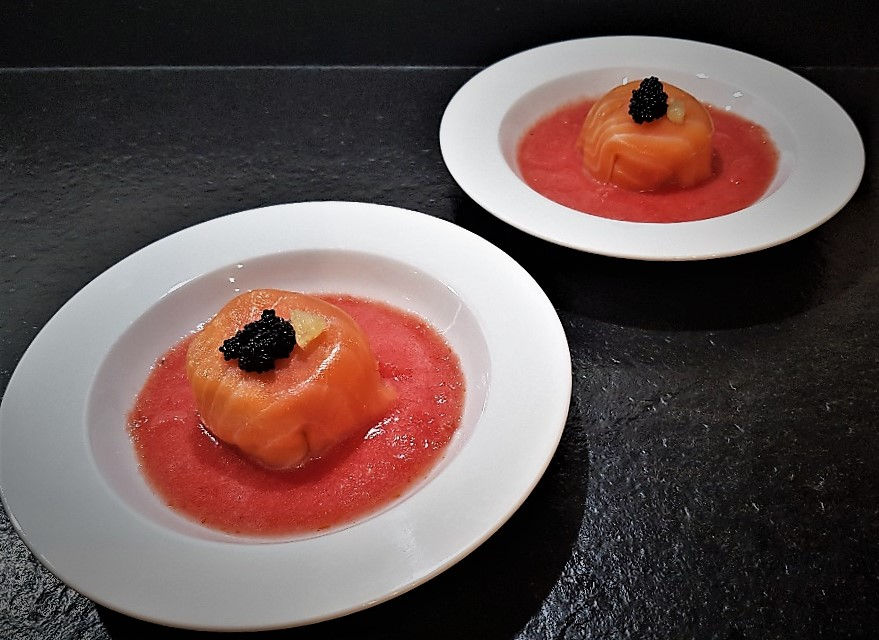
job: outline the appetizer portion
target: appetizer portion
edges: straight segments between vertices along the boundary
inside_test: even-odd
[[[347,313],[318,297],[274,289],[259,289],[240,295],[225,305],[194,337],[187,352],[186,371],[204,427],[223,442],[234,445],[253,460],[270,469],[292,469],[322,455],[339,442],[358,432],[364,432],[392,407],[396,392],[380,377],[376,358],[363,331]]]
[[[654,76],[639,82],[635,81],[616,87],[604,95],[592,106],[583,123],[577,142],[584,168],[596,179],[635,191],[652,191],[665,188],[691,188],[712,176],[713,135],[714,125],[709,111],[690,94],[668,83],[663,84]]]
[[[739,211],[755,203],[768,191],[778,169],[779,152],[765,128],[732,112],[730,104],[720,108],[701,102],[674,86],[651,77],[639,82],[629,82],[611,90],[596,100],[583,99],[563,105],[536,121],[520,139],[515,156],[521,177],[529,187],[554,202],[584,213],[622,221],[656,223],[675,223],[707,219]]]
[[[322,295],[305,305],[304,298],[262,291],[233,304],[239,318],[198,349],[192,347],[205,331],[193,332],[168,349],[152,369],[128,417],[128,427],[142,473],[157,496],[171,508],[196,523],[235,535],[280,536],[317,532],[349,523],[387,506],[407,493],[441,459],[461,422],[467,389],[458,357],[441,335],[423,318],[380,302],[346,295]],[[193,362],[205,362],[197,367],[220,371],[229,382],[201,382],[216,391],[219,420],[245,421],[235,412],[248,406],[242,400],[227,398],[231,386],[245,398],[261,398],[263,384],[284,396],[277,379],[305,366],[300,360],[329,361],[314,354],[333,352],[327,345],[337,343],[340,350],[350,348],[346,340],[335,340],[333,325],[340,309],[342,325],[353,317],[374,355],[365,378],[376,395],[354,410],[334,406],[350,404],[334,378],[318,366],[308,380],[299,384],[327,388],[310,396],[320,406],[303,409],[313,416],[337,418],[336,412],[366,414],[388,401],[393,405],[377,417],[352,429],[353,433],[321,455],[291,469],[270,468],[235,444],[222,440],[207,428],[187,375]],[[278,417],[280,423],[274,427],[257,414],[261,432],[284,432],[292,424],[289,411],[271,408],[266,411]],[[318,422],[309,423],[293,419],[293,428],[306,435],[310,454],[315,451]],[[252,408],[285,404],[286,398],[275,401],[252,400]],[[280,344],[289,333],[283,323],[290,320],[296,345]],[[243,354],[246,367],[256,366],[264,371],[244,372],[239,366]],[[347,334],[360,350],[361,333]],[[376,359],[381,382],[372,378]],[[297,306],[296,310],[287,308],[281,298]],[[297,405],[287,404],[285,409],[298,410]]]

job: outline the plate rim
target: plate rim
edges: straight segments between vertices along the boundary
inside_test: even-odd
[[[653,36],[622,35],[571,39],[538,46],[507,57],[479,71],[457,90],[444,111],[439,130],[441,152],[447,169],[464,192],[490,214],[532,236],[576,250],[618,258],[661,261],[701,260],[739,255],[765,249],[795,239],[829,220],[853,197],[862,179],[865,165],[865,149],[860,133],[850,117],[832,97],[805,78],[775,63],[738,50],[699,41]],[[794,182],[788,177],[777,192],[740,211],[710,219],[676,223],[626,222],[586,214],[556,203],[530,189],[507,165],[497,140],[502,119],[519,99],[541,86],[579,72],[624,67],[662,67],[662,56],[679,56],[686,54],[697,60],[720,56],[737,75],[744,70],[772,76],[772,81],[784,81],[785,89],[807,94],[826,113],[832,114],[834,127],[846,138],[835,147],[850,170],[835,191],[831,204],[800,221],[785,224],[784,228],[774,233],[753,234],[760,223],[759,214],[784,211],[792,204],[809,207],[808,199],[792,199],[793,189],[812,186],[808,178]],[[789,101],[790,97],[770,86],[762,91],[777,91],[770,105],[777,108],[779,98]],[[592,59],[618,55],[614,65],[600,64]],[[533,77],[541,67],[553,66],[538,83]],[[795,172],[807,166],[811,159],[798,158]],[[706,76],[713,77],[706,63],[701,63]],[[799,142],[804,134],[793,127]],[[733,239],[721,241],[722,234]]]
[[[361,242],[355,238],[357,216],[372,227],[392,228],[397,235],[428,234],[430,242],[444,247],[450,242],[460,242],[490,264],[490,269],[505,272],[517,294],[529,291],[536,315],[549,322],[545,327],[546,340],[535,341],[552,347],[546,366],[556,374],[556,390],[548,394],[548,418],[540,445],[542,459],[531,459],[529,477],[516,480],[515,496],[507,495],[502,509],[490,504],[484,495],[478,496],[479,506],[496,515],[487,519],[475,518],[466,543],[443,547],[444,542],[414,539],[425,548],[422,555],[417,548],[401,569],[395,587],[375,593],[368,587],[314,616],[276,614],[269,620],[248,617],[250,603],[237,600],[223,602],[224,613],[220,622],[212,621],[209,604],[200,603],[191,617],[162,610],[153,603],[121,603],[117,594],[92,587],[107,577],[94,575],[108,570],[90,565],[91,576],[71,575],[71,567],[82,573],[81,561],[60,556],[59,545],[66,544],[93,558],[109,556],[120,568],[138,567],[139,558],[122,559],[119,550],[97,553],[83,539],[58,541],[63,535],[38,529],[38,524],[53,519],[38,507],[25,508],[27,487],[19,486],[23,477],[32,480],[35,476],[25,474],[14,458],[17,452],[0,445],[0,497],[16,532],[35,557],[55,576],[95,602],[134,617],[175,627],[216,631],[268,630],[304,625],[345,615],[381,603],[420,585],[461,560],[499,529],[526,499],[544,473],[558,445],[568,415],[572,386],[570,354],[562,324],[551,302],[533,278],[507,254],[479,236],[448,221],[411,210],[371,203],[335,201],[309,201],[261,207],[223,216],[183,229],[142,248],[109,268],[76,293],[49,320],[29,346],[11,376],[0,407],[0,442],[17,444],[19,426],[11,423],[22,418],[23,395],[54,335],[76,319],[77,306],[97,301],[113,283],[113,276],[138,267],[142,262],[208,231],[234,231],[257,215],[265,225],[274,226],[290,214],[321,213],[320,230],[327,231],[334,223],[345,222],[338,231],[344,242],[327,239],[334,249],[344,248],[346,242]],[[239,598],[250,593],[254,585],[287,584],[288,577],[238,576],[248,567],[247,560],[265,567],[281,559],[288,566],[310,567],[315,559],[298,557],[291,549],[310,540],[251,545],[192,539],[140,519],[108,505],[114,495],[104,482],[95,483],[96,469],[80,472],[88,476],[77,489],[94,492],[84,506],[85,515],[94,512],[128,532],[141,526],[138,541],[153,536],[155,548],[183,543],[195,566],[208,566],[222,557],[224,572],[242,583],[231,590]],[[412,502],[412,495],[402,503],[345,530],[317,538],[324,540],[340,534],[341,554],[368,566],[372,559],[359,560],[357,553],[358,536],[343,533],[366,528],[373,537],[379,520],[386,518],[384,525],[407,526],[417,533],[423,505],[418,505],[419,511],[405,507]],[[75,471],[61,470],[49,482],[60,495],[45,498],[46,504],[60,507],[68,489],[59,483],[78,477]],[[442,507],[452,498],[438,493],[441,488],[455,485],[452,481],[432,482],[415,493]],[[81,407],[73,407],[71,422],[81,422],[76,430],[86,442],[88,427],[83,424],[88,395],[81,397]],[[284,243],[284,238],[263,237],[252,250],[255,258],[266,254],[266,247]],[[472,464],[467,443],[457,453],[449,467]],[[425,263],[416,266],[448,285],[450,278],[425,268],[439,257],[424,257]],[[77,524],[77,533],[94,530],[97,525]],[[472,309],[485,333],[483,310]],[[496,355],[488,345],[493,372],[491,385],[495,384],[494,364]],[[112,539],[107,532],[94,531],[98,540]],[[386,257],[401,261],[396,246]],[[468,290],[465,282],[463,296],[472,295],[480,286]],[[100,357],[90,374],[93,378],[104,357]],[[311,250],[315,247],[304,246],[280,251]],[[363,568],[357,565],[345,569],[350,574]],[[484,306],[499,304],[497,298],[485,301]],[[453,275],[454,284],[461,286],[460,274]],[[506,453],[512,445],[502,443],[499,449]],[[309,544],[309,554],[322,546]],[[58,452],[48,452],[50,461],[57,458]],[[70,521],[71,511],[65,511],[62,516]],[[45,541],[55,535],[49,550]],[[189,280],[185,275],[174,287]],[[156,580],[158,576],[149,575],[146,580]],[[498,290],[498,282],[494,281],[491,288]],[[127,327],[118,327],[119,336]],[[419,554],[425,558],[419,565]]]

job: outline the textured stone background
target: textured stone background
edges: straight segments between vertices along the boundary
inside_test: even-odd
[[[528,237],[489,216],[461,192],[443,166],[436,137],[443,108],[456,89],[478,69],[344,68],[0,71],[0,279],[0,390],[41,325],[79,288],[129,253],[178,229],[234,211],[283,202],[323,199],[365,200],[415,209],[463,225],[501,247],[531,271],[557,308],[573,351],[574,389],[569,420],[558,453],[531,498],[494,537],[451,570],[398,599],[344,619],[261,636],[292,638],[869,638],[879,623],[877,574],[879,363],[879,201],[876,194],[876,68],[797,68],[838,100],[857,121],[867,146],[867,173],[851,203],[826,225],[789,244],[748,256],[690,264],[639,263],[581,254]],[[177,639],[204,635],[164,629],[97,607],[62,585],[34,560],[0,513],[0,638],[126,638],[138,631]]]

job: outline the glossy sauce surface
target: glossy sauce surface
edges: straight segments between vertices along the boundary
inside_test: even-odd
[[[522,137],[517,152],[517,161],[522,177],[531,188],[557,203],[594,215],[619,220],[638,222],[681,222],[711,218],[737,211],[754,203],[765,193],[777,170],[778,152],[766,131],[757,124],[728,112],[709,106],[715,127],[714,138],[713,176],[703,183],[686,189],[672,189],[649,192],[631,191],[595,180],[583,167],[576,143],[583,122],[594,101],[584,100],[565,106],[540,120]]]
[[[129,417],[129,429],[143,472],[154,490],[173,509],[206,526],[235,534],[269,536],[313,532],[348,523],[397,499],[438,461],[459,423],[463,409],[465,386],[458,358],[444,340],[424,320],[384,304],[347,296],[320,296],[349,313],[365,331],[378,360],[381,375],[395,387],[399,396],[390,413],[360,434],[341,443],[323,457],[293,471],[271,471],[252,462],[234,448],[219,441],[201,425],[183,366],[190,336],[171,348],[157,363],[144,386]]]

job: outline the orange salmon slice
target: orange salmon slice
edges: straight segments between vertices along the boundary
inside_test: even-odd
[[[292,469],[324,454],[336,444],[359,432],[365,432],[390,411],[397,393],[379,374],[376,358],[363,331],[351,317],[338,307],[311,295],[274,289],[258,289],[238,296],[225,305],[192,340],[187,353],[186,371],[203,424],[216,437],[236,447],[263,466],[274,469]],[[275,360],[275,368],[265,372],[248,372],[239,368],[237,361],[224,359],[219,347],[245,325],[259,319],[264,309],[274,309],[277,316],[286,319],[304,314],[322,319],[319,334],[310,335],[306,345],[297,344],[288,357]]]
[[[712,175],[712,138],[714,127],[710,114],[705,106],[688,93],[668,83],[663,84],[670,105],[674,104],[676,113],[683,113],[682,119],[676,123],[667,115],[651,122],[637,124],[628,113],[629,103],[633,90],[638,88],[639,80],[615,87],[595,103],[587,115],[577,141],[584,168],[596,179],[635,191],[651,191],[669,187],[686,189],[707,180]]]

